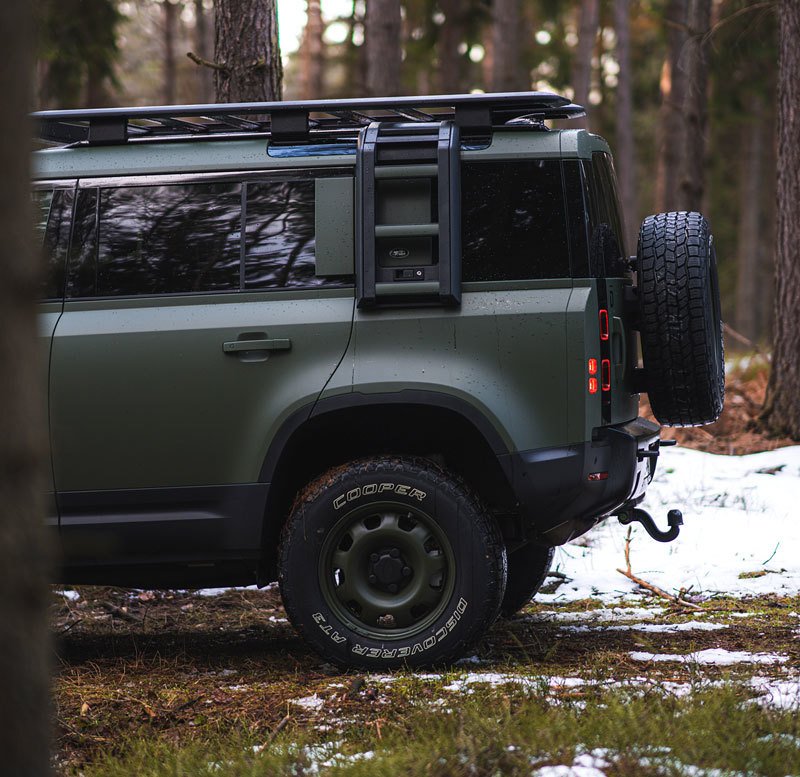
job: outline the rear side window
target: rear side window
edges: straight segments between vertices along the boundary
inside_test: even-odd
[[[33,191],[34,215],[37,242],[44,254],[45,270],[44,285],[42,299],[47,300],[59,300],[63,297],[66,261],[69,245],[74,193],[73,188],[41,188]]]
[[[326,278],[315,276],[315,182],[311,180],[268,180],[84,188],[79,191],[67,294],[71,297],[128,296],[352,285],[352,278]]]
[[[560,161],[554,160],[515,160],[496,162],[470,162],[462,164],[462,276],[464,281],[486,281],[561,278],[570,276],[569,241]]]
[[[602,152],[594,152],[591,163],[584,163],[584,168],[589,198],[590,229],[589,234],[589,256],[590,274],[595,277],[620,277],[626,274],[626,257],[615,174],[609,155]]]

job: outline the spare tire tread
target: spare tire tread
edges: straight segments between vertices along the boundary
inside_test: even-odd
[[[647,377],[647,389],[653,413],[662,424],[673,426],[693,426],[714,422],[721,412],[724,394],[724,364],[722,360],[721,326],[712,243],[707,222],[701,214],[694,212],[672,212],[649,216],[643,222],[640,233],[638,268],[642,353]]]

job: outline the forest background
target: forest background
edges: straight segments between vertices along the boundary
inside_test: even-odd
[[[614,150],[627,229],[629,253],[634,253],[639,223],[649,213],[675,209],[699,209],[710,219],[717,245],[724,319],[735,332],[757,345],[771,341],[774,291],[776,86],[778,54],[777,22],[773,3],[750,0],[494,0],[277,0],[277,12],[283,75],[282,99],[357,97],[372,93],[423,94],[527,90],[557,91],[588,107],[587,127],[607,138]],[[35,85],[36,109],[214,102],[213,68],[196,63],[214,63],[215,0],[38,0],[37,11],[38,38]],[[369,35],[382,39],[377,63],[368,63]],[[743,344],[728,336],[728,348]]]

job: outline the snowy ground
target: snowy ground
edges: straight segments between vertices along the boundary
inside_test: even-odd
[[[768,593],[795,595],[800,592],[800,445],[741,457],[721,456],[683,448],[663,449],[656,475],[641,506],[652,514],[660,528],[666,529],[666,512],[674,506],[682,510],[685,524],[678,539],[668,545],[652,541],[641,526],[634,523],[631,559],[633,573],[670,592],[687,589],[693,594],[746,596]],[[587,547],[571,544],[558,549],[553,567],[571,579],[551,594],[538,594],[538,602],[561,603],[594,596],[608,602],[630,597],[637,587],[615,570],[624,566],[625,528],[612,518],[586,535]]]

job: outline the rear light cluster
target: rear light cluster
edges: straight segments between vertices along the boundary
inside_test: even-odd
[[[602,358],[599,362],[599,376],[598,373],[598,358],[590,357],[587,362],[587,367],[589,376],[588,381],[588,390],[590,394],[596,394],[600,389],[604,392],[610,392],[611,388],[611,366],[609,358]],[[601,349],[604,353],[608,353],[609,329],[609,315],[607,309],[599,309],[599,329],[600,333]]]

